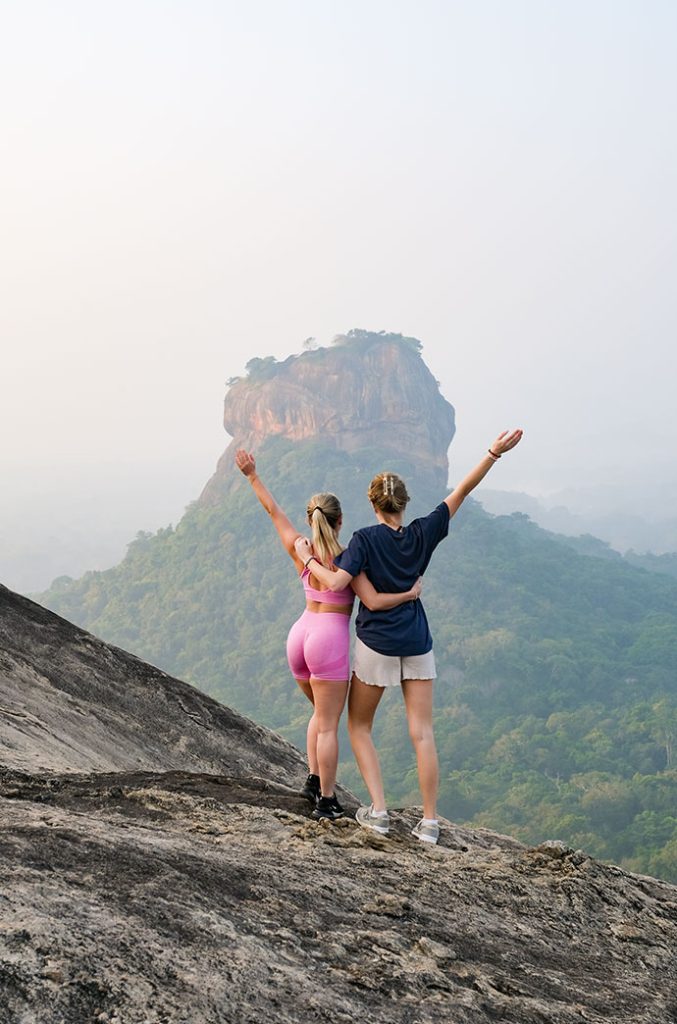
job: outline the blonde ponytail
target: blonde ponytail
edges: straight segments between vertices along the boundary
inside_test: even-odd
[[[338,540],[337,532],[342,513],[340,503],[335,495],[328,493],[321,493],[312,496],[307,507],[307,517],[312,530],[312,544],[314,552],[321,562],[328,566],[332,564],[334,557],[343,550]]]

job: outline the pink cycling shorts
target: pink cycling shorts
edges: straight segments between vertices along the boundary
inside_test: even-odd
[[[347,681],[350,676],[349,647],[350,631],[350,615],[335,612],[313,612],[306,610],[291,628],[287,640],[287,655],[289,667],[295,679],[307,680],[312,676],[319,680]]]

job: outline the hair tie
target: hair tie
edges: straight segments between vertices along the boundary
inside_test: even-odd
[[[394,482],[392,476],[385,474],[383,480],[383,492],[384,496],[393,495],[394,493]]]

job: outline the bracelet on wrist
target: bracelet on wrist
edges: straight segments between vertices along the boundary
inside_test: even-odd
[[[489,456],[491,457],[493,461],[498,461],[499,458],[500,460],[501,455],[500,453],[496,453],[490,448],[489,447],[488,452]]]
[[[313,553],[304,563],[304,569],[307,569],[311,561],[315,560],[317,561],[316,557]]]

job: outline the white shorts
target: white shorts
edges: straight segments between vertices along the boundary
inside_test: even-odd
[[[418,679],[436,679],[435,659],[432,650],[424,654],[403,657],[383,655],[371,649],[357,637],[355,646],[353,668],[354,674],[365,684],[386,687],[400,685],[403,680]]]

